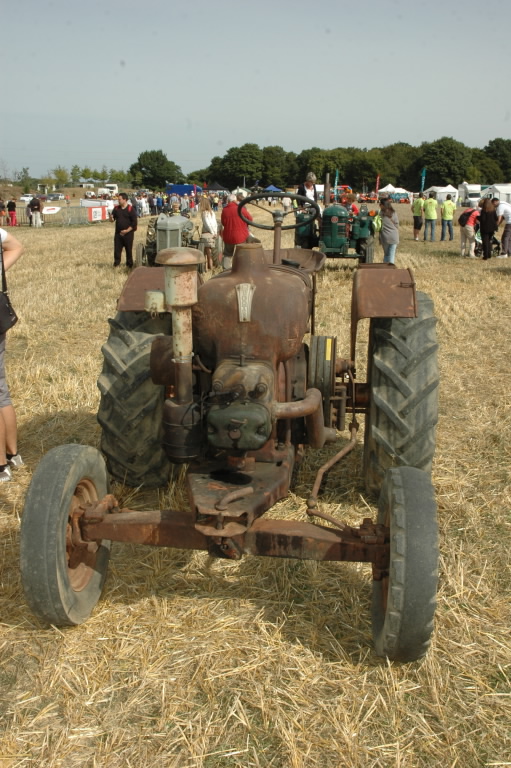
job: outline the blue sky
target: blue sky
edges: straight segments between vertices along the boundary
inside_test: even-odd
[[[207,166],[212,157],[247,142],[280,146],[296,152],[314,146],[329,148],[340,146],[372,147],[402,141],[415,145],[447,135],[479,148],[495,137],[511,138],[511,88],[508,81],[511,70],[511,0],[444,2],[393,0],[357,2],[318,0],[231,2],[227,0],[150,0],[109,0],[0,0],[2,27],[0,62],[6,81],[0,118],[0,162],[12,170],[26,166],[38,177],[57,165],[128,168],[142,150],[161,149],[186,173]]]

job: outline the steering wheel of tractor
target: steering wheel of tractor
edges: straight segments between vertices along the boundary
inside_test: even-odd
[[[315,220],[321,215],[319,206],[316,202],[305,196],[282,192],[267,194],[261,193],[250,195],[238,204],[238,216],[246,223],[257,228],[273,231],[275,230],[277,222],[280,222],[282,230],[293,230],[308,224]],[[268,199],[268,197],[282,199],[286,197],[292,200],[296,200],[303,205],[307,204],[307,207],[312,209],[312,215],[306,219],[293,224],[283,225],[285,217],[296,212],[296,208],[288,211],[277,210],[273,211],[257,206],[259,210],[264,211],[273,217],[273,225],[266,225],[247,219],[243,214],[243,207],[255,201]]]

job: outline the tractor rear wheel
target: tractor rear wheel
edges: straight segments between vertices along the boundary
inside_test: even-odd
[[[438,576],[438,535],[434,491],[428,474],[412,467],[401,467],[388,470],[382,487],[379,504],[378,523],[390,528],[390,558],[388,571],[378,574],[378,578],[373,581],[372,612],[373,637],[376,653],[392,660],[408,662],[421,658],[428,650],[433,629]]]
[[[37,466],[26,497],[20,532],[20,554],[21,576],[27,602],[34,614],[46,623],[58,626],[78,625],[88,618],[100,596],[107,573],[111,541],[80,543],[73,533],[73,515],[79,514],[82,506],[102,499],[108,492],[108,476],[103,458],[95,448],[75,444],[58,446],[48,452]]]
[[[162,446],[162,415],[164,399],[164,387],[153,384],[150,374],[149,361],[151,345],[156,334],[170,334],[171,315],[153,317],[145,312],[119,312],[114,319],[109,319],[110,335],[102,349],[104,360],[103,369],[98,381],[101,396],[97,419],[102,427],[101,448],[111,474],[116,480],[130,486],[158,487],[167,484],[170,465]]]
[[[418,318],[379,318],[371,320],[370,329],[368,363],[369,402],[365,423],[364,462],[364,478],[367,491],[378,496],[386,470],[394,466],[411,466],[430,473],[435,447],[435,428],[438,418],[438,393],[439,377],[437,356],[436,325],[433,302],[426,294],[417,292]]]

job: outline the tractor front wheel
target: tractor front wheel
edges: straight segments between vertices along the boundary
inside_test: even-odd
[[[34,614],[46,623],[58,626],[78,625],[88,618],[100,596],[106,576],[110,552],[110,541],[80,542],[77,520],[84,505],[102,499],[108,492],[108,476],[103,458],[95,448],[75,444],[58,446],[48,452],[38,465],[27,493],[20,530],[20,557],[22,582],[27,602]]]
[[[401,467],[388,470],[382,488],[379,503],[378,523],[390,528],[390,559],[388,571],[378,574],[378,578],[373,581],[372,612],[373,637],[376,653],[392,660],[408,662],[421,658],[428,650],[433,629],[438,576],[438,535],[434,494],[430,476],[426,473],[412,467]]]
[[[372,264],[374,261],[374,237],[370,237],[359,245],[359,261],[364,264]]]
[[[110,335],[102,349],[104,360],[103,369],[98,381],[101,396],[97,419],[102,427],[101,450],[105,456],[110,473],[118,481],[130,486],[159,487],[165,485],[168,479],[170,465],[162,446],[162,419],[165,387],[152,383],[149,364],[151,346],[156,334],[170,334],[171,318],[169,314],[153,317],[147,312],[119,312],[114,319],[110,319]]]

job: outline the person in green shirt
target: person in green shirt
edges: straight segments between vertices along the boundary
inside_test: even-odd
[[[441,206],[441,218],[442,222],[441,235],[440,241],[444,241],[446,238],[446,231],[449,230],[449,239],[451,242],[454,238],[453,225],[453,218],[456,207],[455,203],[452,201],[452,197],[449,193]]]
[[[435,232],[437,216],[437,203],[434,192],[431,192],[428,199],[424,202],[425,227],[424,232],[424,241],[427,241],[428,230],[430,230],[430,240],[435,241]]]
[[[421,191],[418,196],[414,201],[412,205],[413,224],[413,228],[414,240],[418,242],[419,238],[420,230],[422,229],[423,221],[424,199],[424,195]]]

